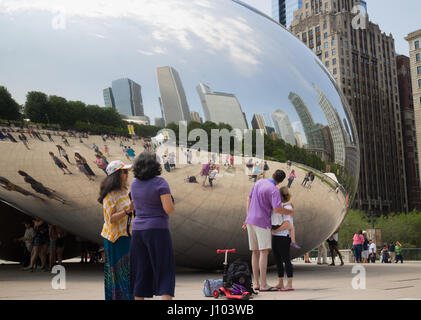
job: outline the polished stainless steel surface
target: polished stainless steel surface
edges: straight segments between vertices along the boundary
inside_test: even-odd
[[[249,128],[254,114],[262,115],[266,126],[289,143],[319,155],[323,160],[337,165],[335,174],[342,187],[338,191],[334,180],[297,162],[293,164],[297,177],[291,188],[296,212],[294,222],[301,251],[292,251],[296,257],[313,248],[330,236],[341,223],[354,196],[359,174],[359,150],[357,133],[350,109],[335,81],[314,53],[284,28],[266,16],[236,1],[224,0],[99,1],[5,0],[0,3],[0,29],[8,32],[2,34],[0,53],[0,85],[6,86],[19,103],[24,104],[26,92],[36,90],[91,104],[104,105],[103,92],[115,79],[129,78],[140,85],[144,112],[150,119],[161,117],[161,109],[167,119],[189,120],[189,111],[198,111],[204,120],[230,121],[244,112]],[[65,176],[48,155],[50,151],[57,153],[56,143],[61,143],[61,137],[53,136],[54,143],[43,135],[45,141],[30,139],[29,150],[20,142],[0,142],[1,181],[0,198],[29,214],[38,216],[81,237],[101,243],[102,210],[97,201],[99,185],[104,173],[95,167],[92,143],[103,146],[101,138],[95,135],[83,140],[68,138],[70,146],[64,146],[72,163],[68,167],[74,174]],[[209,268],[217,266],[216,248],[236,247],[243,258],[249,255],[247,233],[240,229],[246,215],[246,201],[253,184],[248,178],[243,163],[227,170],[223,165],[213,191],[196,184],[183,183],[185,177],[199,174],[201,164],[179,164],[173,172],[162,174],[169,183],[176,201],[176,211],[170,218],[177,264],[190,267]],[[73,156],[76,151],[85,157],[96,174],[95,181],[90,181],[76,168]],[[26,183],[19,169],[53,191],[49,197],[37,191],[36,183]],[[110,159],[126,160],[117,141],[109,141]],[[300,185],[308,170],[318,173],[310,190]],[[285,164],[269,162],[270,174],[277,168],[290,172]],[[138,155],[143,148],[138,141],[133,147]]]

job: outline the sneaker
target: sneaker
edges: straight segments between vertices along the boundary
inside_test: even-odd
[[[297,249],[301,249],[301,247],[295,242],[291,242],[290,246],[296,248]]]

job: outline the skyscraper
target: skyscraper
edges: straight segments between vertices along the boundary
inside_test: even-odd
[[[109,87],[109,88],[104,89],[103,92],[105,107],[107,107],[111,108],[116,109],[115,103],[112,91],[112,88]]]
[[[334,0],[314,1],[304,0],[302,9],[296,10],[290,31],[305,43],[318,57],[320,62],[329,70],[343,96],[345,103],[349,105],[354,118],[360,144],[360,174],[356,197],[353,203],[354,208],[376,214],[394,212],[406,212],[408,207],[402,132],[400,121],[399,92],[398,87],[395,50],[393,37],[382,32],[379,26],[364,18],[365,28],[353,28],[352,23],[356,15],[351,12],[354,6],[359,5],[366,7],[365,1],[355,0]],[[358,151],[354,146],[345,144],[346,158],[357,157]],[[350,137],[347,130],[346,139]]]
[[[111,106],[114,104],[116,110],[122,115],[129,117],[133,117],[144,116],[143,105],[141,93],[141,86],[132,80],[127,78],[112,81],[112,88],[104,89],[104,101],[106,106]]]
[[[414,111],[413,90],[411,80],[411,76],[410,59],[406,56],[400,54],[397,58],[397,65],[400,101],[401,113],[401,124],[403,131],[404,151],[406,171],[406,179],[408,194],[408,203],[409,211],[416,209],[420,211],[421,209],[421,199],[420,176],[418,158],[419,160],[418,152]]]
[[[157,67],[157,77],[160,94],[160,101],[162,114],[166,125],[170,123],[179,123],[179,121],[183,121],[190,122],[190,113],[184,89],[178,72],[173,68],[169,66]]]
[[[416,139],[418,154],[418,170],[421,174],[421,29],[409,34],[405,39],[409,42],[410,62],[410,66],[413,98],[414,118],[416,129]]]
[[[288,116],[286,113],[279,109],[272,113],[272,118],[275,126],[275,130],[278,135],[278,137],[282,139],[287,143],[294,146],[296,143],[293,129]]]
[[[272,15],[273,19],[288,28],[294,18],[294,11],[301,9],[303,4],[303,0],[272,0]]]
[[[234,94],[219,92],[213,92],[210,87],[202,83],[197,86],[197,91],[201,101],[206,121],[211,121],[215,123],[225,123],[230,125],[234,129],[248,129],[244,114],[240,104],[237,98]]]

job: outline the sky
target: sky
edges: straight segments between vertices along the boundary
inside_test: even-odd
[[[410,33],[419,29],[421,29],[421,20],[419,15],[421,11],[421,0],[367,0],[368,12],[370,21],[379,25],[380,29],[387,34],[391,33],[394,36],[396,49],[397,53],[402,54],[409,55],[409,51],[408,44],[404,38]],[[241,0],[244,2],[270,16],[271,16],[271,4],[272,0]]]

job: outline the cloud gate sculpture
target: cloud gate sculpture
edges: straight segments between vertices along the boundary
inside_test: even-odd
[[[303,248],[299,251],[293,249],[292,254],[297,257],[312,249],[328,238],[341,224],[354,197],[359,176],[359,152],[357,132],[351,111],[341,91],[319,57],[287,30],[265,15],[238,1],[223,0],[99,1],[5,0],[0,3],[0,29],[9,31],[2,36],[0,85],[7,87],[18,102],[24,105],[27,92],[36,90],[89,104],[114,107],[123,115],[136,119],[155,118],[157,123],[199,120],[226,123],[237,129],[259,128],[272,138],[282,138],[291,148],[316,155],[328,165],[326,174],[291,158],[297,178],[290,188],[295,209],[296,240]],[[72,234],[99,244],[103,243],[100,234],[103,222],[102,208],[97,201],[100,182],[106,176],[95,164],[94,143],[102,150],[104,143],[101,136],[91,135],[87,138],[67,137],[68,145],[63,144],[60,131],[37,130],[41,137],[29,137],[28,148],[18,139],[19,127],[12,128],[0,123],[16,141],[6,138],[0,142],[0,200],[30,216],[37,216],[52,224],[60,226]],[[227,155],[220,154],[220,170],[213,190],[183,180],[189,176],[199,177],[203,155],[193,148],[193,164],[182,163],[187,148],[176,148],[176,169],[161,174],[170,184],[177,211],[169,218],[177,265],[200,268],[213,268],[219,266],[222,258],[217,257],[215,249],[236,248],[240,258],[249,259],[247,232],[240,228],[246,216],[247,198],[252,187],[245,164],[248,160],[237,155],[234,167],[223,166]],[[0,214],[0,259],[17,260],[16,254],[10,251],[15,230],[13,214]],[[61,145],[69,155],[70,163],[61,157],[73,175],[65,174],[56,166],[48,152],[58,155],[57,144]],[[75,166],[74,153],[82,155],[96,175],[92,182]],[[109,160],[119,159],[128,162],[120,146],[120,139],[108,140]],[[286,163],[268,160],[269,170],[266,178],[278,168],[290,173]],[[311,188],[302,186],[301,182],[310,170],[316,175]],[[136,140],[135,145],[126,141],[138,155],[143,149],[142,143]]]

